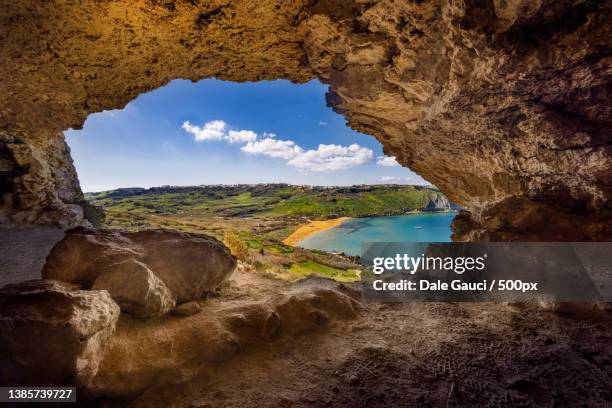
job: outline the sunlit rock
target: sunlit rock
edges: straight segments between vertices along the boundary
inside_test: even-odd
[[[123,234],[137,246],[144,249],[144,256],[142,260],[168,287],[177,298],[178,303],[200,299],[214,290],[232,274],[236,266],[236,260],[224,244],[212,237],[203,235],[191,235],[176,231],[158,230],[143,231]]]
[[[176,301],[174,296],[165,284],[144,264],[134,259],[130,259],[116,263],[111,264],[106,272],[99,275],[91,289],[107,290],[123,311],[138,317],[151,317],[165,314],[175,306]]]
[[[204,366],[219,367],[240,355],[263,348],[268,344],[291,336],[325,332],[336,324],[358,318],[361,304],[339,290],[343,287],[330,280],[308,278],[292,287],[284,287],[289,293],[277,293],[256,299],[251,298],[247,286],[237,289],[240,294],[230,302],[204,302],[201,306],[202,311],[191,315],[169,316],[155,321],[132,318],[124,314],[96,376],[89,389],[92,396],[131,396],[139,394],[146,389],[165,386],[186,381]],[[257,277],[258,285],[271,283],[267,278]]]
[[[43,270],[43,278],[81,284],[85,288],[107,289],[125,311],[142,316],[162,314],[173,308],[175,302],[182,303],[203,298],[207,294],[215,290],[235,270],[236,260],[219,240],[206,236],[194,236],[174,231],[163,231],[119,232],[78,228],[67,232],[66,237],[51,250]]]

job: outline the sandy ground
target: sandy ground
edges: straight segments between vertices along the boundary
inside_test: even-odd
[[[334,322],[325,330],[284,337],[245,350],[229,361],[204,367],[188,382],[156,385],[130,401],[97,401],[102,406],[236,408],[297,407],[608,407],[612,401],[612,315],[600,312],[574,317],[553,313],[532,305],[512,305],[501,303],[415,303],[411,304],[367,304],[356,319]],[[233,302],[285,290],[284,284],[258,276],[237,274],[234,279],[240,290],[232,295]],[[221,297],[215,301],[216,307],[223,301]]]
[[[341,217],[333,219],[317,221],[317,220],[312,221],[306,224],[301,226],[289,236],[283,240],[283,244],[294,246],[298,244],[302,240],[313,234],[332,228],[341,224],[351,218],[347,217]]]
[[[62,229],[38,227],[40,228],[24,228],[0,229],[0,287],[10,283],[14,283],[32,279],[37,279],[41,277],[41,271],[46,257],[54,244],[64,237],[64,233]]]

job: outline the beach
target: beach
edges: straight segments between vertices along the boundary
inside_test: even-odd
[[[295,231],[293,233],[283,240],[283,244],[294,246],[304,239],[318,232],[324,231],[337,226],[350,219],[350,217],[341,217],[327,220],[313,220],[306,224],[302,225]]]

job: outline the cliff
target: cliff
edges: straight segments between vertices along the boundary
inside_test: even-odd
[[[423,208],[423,211],[430,211],[434,212],[439,211],[460,211],[462,208],[453,203],[448,200],[449,199],[442,194],[431,193],[428,204]]]

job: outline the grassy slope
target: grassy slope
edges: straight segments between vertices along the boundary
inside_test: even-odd
[[[315,217],[344,216],[357,217],[361,216],[405,213],[410,210],[423,208],[429,201],[430,196],[440,194],[436,189],[408,186],[371,186],[347,188],[315,188],[311,189],[295,186],[271,185],[267,187],[248,186],[242,187],[206,187],[154,189],[144,191],[133,189],[126,191],[116,190],[109,192],[86,194],[86,198],[93,204],[102,206],[109,212],[129,212],[139,214],[187,214],[231,216],[258,215],[295,215]]]
[[[337,257],[324,253],[295,249],[280,242],[304,221],[304,217],[313,218],[325,218],[339,216],[353,217],[392,214],[400,214],[426,206],[431,195],[442,194],[433,189],[409,186],[366,186],[326,188],[318,187],[312,188],[277,184],[271,185],[180,187],[164,187],[149,189],[133,188],[86,194],[86,199],[92,204],[103,207],[106,218],[104,227],[135,230],[150,228],[170,228],[192,233],[206,233],[222,240],[227,233],[235,234],[248,248],[250,255],[248,261],[259,268],[284,279],[297,279],[312,273],[345,281],[359,279],[355,264],[348,264]]]
[[[397,191],[380,189],[369,192],[362,192],[351,194],[340,194],[336,196],[329,194],[296,194],[274,206],[271,212],[277,214],[289,214],[313,216],[345,216],[354,217],[405,212],[410,209],[420,209],[428,204],[430,191],[404,190]]]

